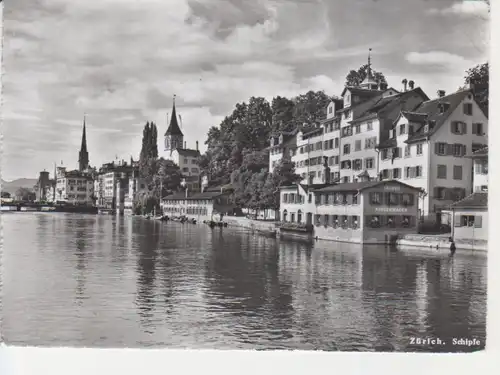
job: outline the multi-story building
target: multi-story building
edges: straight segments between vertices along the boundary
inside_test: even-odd
[[[359,243],[387,243],[393,241],[398,235],[417,233],[417,210],[419,189],[397,181],[370,181],[366,179],[357,183],[334,184],[308,190],[308,185],[297,185],[280,188],[280,212],[281,220],[285,223],[291,223],[302,224],[306,230],[308,225],[312,230],[313,236],[322,239]],[[280,228],[284,231],[291,228],[286,224],[282,224]]]
[[[474,166],[473,181],[473,192],[488,192],[488,145],[472,153],[472,157]]]
[[[461,200],[451,205],[453,236],[455,240],[468,242],[473,249],[487,249],[488,233],[488,147],[485,147],[473,153],[472,157],[474,165],[473,182],[474,189],[473,193]]]
[[[35,196],[35,200],[39,202],[55,202],[56,198],[56,177],[54,174],[54,179],[50,179],[49,172],[45,171],[41,171],[38,180],[34,187]]]
[[[81,172],[77,170],[67,171],[65,167],[57,167],[56,174],[57,178],[55,200],[57,201],[61,201],[73,204],[86,205],[93,205],[95,200],[94,189],[94,183],[93,176],[89,173],[85,172]]]
[[[121,161],[104,164],[99,170],[96,177],[95,186],[96,191],[97,205],[102,208],[109,209],[118,210],[118,212],[123,213],[125,209],[133,205],[134,190],[130,197],[130,185],[134,186],[137,182],[135,178],[137,169],[134,165],[133,159],[129,164],[122,159]]]
[[[198,148],[198,141],[196,141],[196,149],[188,149],[185,141],[183,133],[180,128],[178,123],[175,104],[174,102],[169,126],[164,136],[164,141],[165,149],[164,155],[165,159],[173,161],[180,169],[187,186],[190,191],[200,191],[200,170],[198,164],[198,158],[201,156]]]
[[[380,179],[397,179],[424,190],[419,206],[421,219],[424,220],[449,223],[451,218],[443,213],[451,204],[463,198],[472,192],[473,162],[469,156],[487,144],[487,118],[468,89],[448,95],[440,91],[437,99],[427,100],[411,111],[401,111],[399,117],[393,122],[390,137],[379,146],[380,152]]]
[[[285,156],[289,157],[290,159],[294,156],[297,145],[297,133],[298,129],[293,130],[295,131],[289,132],[283,132],[277,136],[273,136],[270,138],[269,157],[269,172],[273,173],[275,167],[283,158]]]

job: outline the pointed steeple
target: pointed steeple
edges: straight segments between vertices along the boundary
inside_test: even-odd
[[[171,117],[169,126],[165,134],[165,136],[173,136],[171,135],[178,136],[183,136],[183,134],[178,124],[177,115],[176,116],[175,98],[175,94],[173,100],[173,105]]]
[[[370,47],[368,55],[367,73],[365,78],[361,84],[360,85],[361,88],[372,90],[376,90],[378,85],[373,76],[372,70],[371,67],[371,53],[372,49]]]
[[[83,171],[87,169],[89,165],[89,157],[87,148],[86,135],[86,117],[84,113],[83,130],[82,135],[81,148],[79,154],[79,171]]]

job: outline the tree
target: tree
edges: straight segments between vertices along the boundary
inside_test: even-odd
[[[299,182],[302,178],[295,173],[295,164],[290,160],[285,158],[278,163],[274,169],[272,174],[269,174],[267,179],[263,187],[262,199],[266,207],[277,210],[279,207],[279,189],[283,186],[288,186]]]
[[[19,200],[24,201],[28,201],[35,200],[36,198],[35,193],[30,189],[22,187],[18,188],[15,195],[18,201]]]
[[[1,198],[11,198],[11,194],[8,192],[6,192],[2,191],[1,194]]]
[[[305,94],[297,96],[294,100],[295,106],[294,104],[293,112],[294,126],[300,126],[304,124],[313,126],[314,125],[321,120],[325,118],[327,107],[332,98],[327,95],[322,91],[314,92],[315,91],[310,91]]]
[[[293,130],[294,126],[293,122],[294,108],[295,104],[294,101],[287,98],[278,96],[278,97],[273,98],[271,109],[272,108],[272,134],[278,134],[283,131],[289,131]]]
[[[487,61],[486,63],[480,64],[466,71],[465,83],[472,86],[473,93],[476,100],[483,109],[487,112],[489,107],[489,65]]]
[[[367,76],[368,64],[364,64],[357,70],[351,70],[346,77],[346,86],[355,86],[353,87],[359,86],[366,77]],[[378,72],[372,69],[372,75],[375,81],[378,84],[384,83],[385,85],[387,82],[385,77],[382,72]]]
[[[139,160],[139,173],[142,178],[148,178],[148,176],[152,176],[154,173],[155,162],[158,156],[157,137],[157,129],[156,125],[152,122],[147,122],[143,130],[142,145]]]

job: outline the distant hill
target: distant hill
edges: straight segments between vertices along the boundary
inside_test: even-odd
[[[1,191],[4,192],[8,192],[11,194],[15,194],[18,189],[22,187],[24,188],[33,189],[34,185],[36,184],[38,180],[36,179],[22,178],[11,181],[7,181],[1,180]]]

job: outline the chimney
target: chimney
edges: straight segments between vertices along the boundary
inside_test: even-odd
[[[445,96],[446,94],[447,93],[443,90],[439,90],[437,91],[438,97],[439,97],[441,98]]]
[[[408,83],[410,91],[411,90],[415,89],[414,88],[415,82],[412,80],[411,79]]]
[[[403,87],[403,91],[406,92],[407,90],[407,84],[408,82],[406,78],[402,80]]]
[[[187,147],[187,143],[188,142],[184,141],[184,149],[188,148]]]
[[[200,142],[196,141],[196,151],[199,151],[199,143]]]

